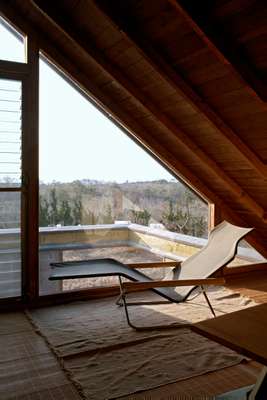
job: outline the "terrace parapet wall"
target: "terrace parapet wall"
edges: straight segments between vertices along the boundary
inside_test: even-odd
[[[195,253],[207,243],[207,239],[194,237],[157,228],[144,226],[127,222],[107,225],[62,226],[39,228],[39,241],[40,259],[39,265],[40,271],[40,292],[45,294],[58,292],[62,290],[62,286],[60,282],[52,282],[48,280],[51,268],[49,263],[62,261],[64,251],[71,250],[87,249],[111,247],[133,247],[146,250],[159,255],[166,260],[173,260],[180,261]],[[16,282],[15,286],[18,293],[19,284],[20,264],[19,258],[20,250],[20,231],[17,229],[2,229],[0,232],[0,266],[6,271],[2,276],[6,278],[1,282],[0,291],[0,297],[5,297],[5,291],[12,295],[16,295],[12,290],[12,282],[16,276]],[[251,262],[255,263],[265,262],[264,258],[251,248],[243,247],[239,247],[237,256],[231,266],[238,265]],[[12,270],[8,274],[9,269],[8,265],[12,265]]]

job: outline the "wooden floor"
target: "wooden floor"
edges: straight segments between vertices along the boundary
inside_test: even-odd
[[[21,312],[1,313],[0,316],[0,400],[79,400],[80,397],[76,389],[68,379],[51,350],[41,336],[37,334],[25,314]]]
[[[202,399],[207,399],[211,398],[215,395],[240,387],[252,384],[256,381],[261,366],[255,362],[251,361],[232,367],[189,379],[155,389],[147,391],[145,393],[123,397],[124,400],[143,400],[147,399],[154,400],[165,399],[169,400],[193,398]],[[29,391],[29,382],[32,382],[32,366],[34,362],[39,364],[34,367],[35,371],[39,365],[46,365],[49,349],[39,352],[41,338],[35,333],[31,332],[31,337],[33,334],[39,337],[36,340],[38,347],[38,359],[35,351],[27,352],[30,362],[24,362],[24,374],[29,376],[29,380],[18,377],[18,383],[17,392],[10,391],[6,391],[3,399],[8,400],[35,400],[45,398],[61,400],[61,399],[76,400],[80,397],[75,388],[65,378],[60,375],[61,383],[54,384],[55,378],[60,373],[60,366],[56,367],[53,363],[53,372],[50,377],[46,370],[42,371],[38,371],[38,378],[43,382],[45,377],[45,384],[48,388],[36,386],[35,390]],[[247,276],[233,279],[226,284],[230,289],[254,300],[259,303],[267,303],[267,274],[262,272]],[[21,336],[18,332],[13,332],[13,326],[11,322],[11,325],[6,324],[6,329],[1,332],[0,339],[5,340],[5,334],[11,341],[12,349],[17,348],[21,348],[22,343]],[[1,371],[0,382],[0,394],[9,387],[8,382],[14,382],[14,377],[16,377],[16,368],[10,368],[9,370]],[[4,314],[0,317],[1,325],[5,324],[5,319]],[[31,339],[31,346],[36,341]],[[49,365],[54,361],[49,359]]]

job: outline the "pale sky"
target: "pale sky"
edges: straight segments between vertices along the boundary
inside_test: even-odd
[[[120,182],[129,181],[138,181],[164,179],[170,180],[172,176],[150,156],[130,139],[108,119],[102,114],[87,100],[46,64],[41,59],[40,67],[40,179],[44,181],[56,180],[61,181],[71,181],[77,179],[91,179]]]

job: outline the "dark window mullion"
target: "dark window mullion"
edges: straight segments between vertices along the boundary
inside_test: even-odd
[[[38,169],[39,165],[38,131],[39,123],[38,117],[39,105],[39,48],[33,39],[27,38],[28,43],[27,48],[28,53],[27,58],[29,66],[29,73],[22,82],[22,178],[22,221],[23,253],[23,273],[22,277],[23,283],[23,296],[27,302],[32,301],[36,301],[39,295],[39,272],[38,268],[39,226],[39,173]]]

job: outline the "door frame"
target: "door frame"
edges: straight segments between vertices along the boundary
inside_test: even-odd
[[[17,303],[27,303],[38,298],[39,292],[38,248],[39,216],[39,202],[38,198],[39,176],[39,149],[38,132],[39,124],[38,120],[39,98],[39,49],[34,40],[29,37],[25,38],[26,58],[26,62],[22,63],[0,60],[0,79],[18,80],[22,82],[21,103],[21,184],[19,187],[4,187],[0,188],[0,192],[21,192],[21,232],[20,236],[21,254],[21,296],[0,299],[0,305],[5,307]]]

